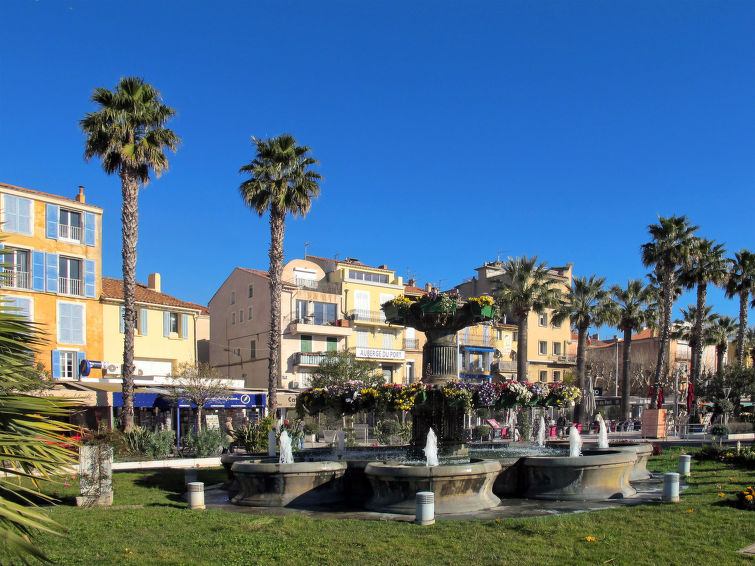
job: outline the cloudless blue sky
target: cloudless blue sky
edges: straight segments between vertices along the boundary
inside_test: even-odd
[[[0,181],[71,197],[84,184],[88,202],[104,208],[103,275],[120,278],[120,180],[104,174],[98,161],[84,163],[79,118],[96,108],[89,101],[93,87],[114,88],[120,76],[138,75],[154,85],[179,115],[168,124],[184,141],[163,178],[153,180],[141,194],[137,279],[145,283],[148,272],[162,272],[164,292],[205,305],[234,267],[268,268],[269,223],[242,206],[238,168],[254,157],[250,139],[290,132],[321,161],[322,193],[305,219],[288,219],[285,244],[286,258],[302,257],[306,241],[312,255],[352,257],[450,287],[475,274],[474,268],[499,256],[535,255],[555,266],[572,261],[577,275],[599,274],[611,284],[645,276],[638,251],[657,215],[687,214],[702,235],[725,243],[730,252],[755,246],[752,199],[755,162],[755,2],[562,1],[252,2],[16,0],[0,3],[3,38],[0,49]],[[714,290],[710,297],[717,311],[736,315],[737,306]]]

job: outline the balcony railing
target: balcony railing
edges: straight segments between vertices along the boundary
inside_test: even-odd
[[[81,227],[77,226],[73,226],[64,224],[58,224],[58,234],[59,238],[67,239],[81,242]]]
[[[383,311],[375,311],[363,309],[356,309],[349,311],[348,315],[351,321],[373,323],[387,323]]]
[[[494,341],[491,337],[487,337],[473,336],[465,338],[462,333],[459,343],[462,345],[479,346],[494,346]]]
[[[419,340],[417,339],[404,339],[404,349],[415,350],[419,349]]]
[[[295,278],[293,284],[303,290],[308,290],[325,293],[340,295],[341,293],[341,287],[340,283],[332,283],[325,281],[312,280],[301,278]]]
[[[500,373],[501,372],[511,372],[517,370],[517,365],[516,361],[500,361],[491,363],[491,371]]]
[[[58,293],[62,294],[75,295],[82,295],[82,281],[79,279],[73,279],[61,277],[58,280]]]
[[[298,352],[294,354],[294,365],[310,365],[317,366],[322,362],[327,359],[327,355],[320,353],[310,353]]]
[[[22,289],[29,289],[30,274],[28,272],[18,271],[8,271],[3,274],[5,279],[4,279],[3,283],[11,287]]]

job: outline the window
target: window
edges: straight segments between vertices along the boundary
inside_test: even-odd
[[[548,351],[548,346],[546,341],[539,341],[539,346],[538,351],[540,355],[547,355]]]
[[[253,311],[251,305],[249,308],[248,306],[247,320],[252,320],[252,315]]]
[[[498,329],[496,332],[496,338],[498,341],[502,340],[503,334],[502,330]]]
[[[64,344],[85,344],[85,305],[77,303],[58,302],[57,307],[57,342]]]
[[[169,332],[178,334],[179,330],[179,318],[178,313],[171,312],[169,321]]]
[[[6,264],[5,274],[7,279],[3,282],[11,287],[26,289],[31,289],[31,285],[30,252],[28,250],[14,249],[8,249],[7,253],[0,257],[0,261]]]
[[[248,297],[251,298],[253,297],[253,285],[250,284],[248,288]]]
[[[62,294],[76,295],[78,296],[82,295],[82,263],[80,259],[71,258],[60,256],[59,259],[58,282],[58,292]]]
[[[239,322],[242,323],[244,319],[244,313],[243,309],[241,310],[239,310]]]
[[[540,370],[539,373],[539,381],[542,382],[546,382],[547,380],[547,370]]]
[[[25,297],[4,296],[6,306],[17,310],[11,311],[15,314],[26,317],[29,321],[33,320],[32,311],[32,299]]]
[[[561,328],[562,324],[562,322],[559,322],[555,323],[554,321],[553,326],[555,328]]]
[[[561,372],[559,371],[553,371],[553,381],[556,382],[562,381],[561,380]]]
[[[330,352],[334,352],[337,351],[338,343],[338,339],[335,337],[327,337],[326,340],[326,351]]]
[[[512,338],[512,342],[518,342],[518,332],[514,330]]]
[[[388,350],[393,349],[394,341],[394,336],[393,332],[382,332],[382,348]]]
[[[559,342],[553,342],[552,347],[553,356],[554,355],[561,355],[561,343]]]
[[[336,319],[337,304],[333,303],[326,303],[313,301],[297,300],[296,307],[296,318],[308,324],[322,325],[326,325],[334,323]]]
[[[301,335],[300,342],[300,351],[303,353],[310,353],[313,351],[312,346],[312,340],[313,340],[311,335]]]
[[[545,313],[539,315],[538,324],[541,327],[546,327],[548,322],[548,315]]]
[[[32,212],[31,200],[6,194],[3,198],[2,223],[0,227],[4,232],[11,232],[28,235],[32,235],[31,210]]]
[[[231,294],[230,303],[231,305],[235,304],[236,300],[236,296],[235,291],[232,291]]]
[[[236,324],[236,314],[237,313],[233,312],[231,318],[231,324],[234,325]],[[173,331],[172,329],[171,331]]]
[[[82,220],[81,213],[62,209],[59,210],[58,229],[58,235],[59,239],[80,242],[82,234]]]
[[[251,340],[250,345],[250,359],[255,359],[256,357],[256,342],[255,340]]]
[[[357,330],[356,335],[356,343],[357,347],[364,348],[368,348],[368,332],[365,330]]]
[[[380,274],[368,273],[360,271],[349,270],[348,274],[348,278],[355,280],[372,282],[383,283],[388,283],[388,276],[384,274]]]
[[[75,379],[77,376],[77,365],[78,353],[73,351],[60,351],[60,379]]]

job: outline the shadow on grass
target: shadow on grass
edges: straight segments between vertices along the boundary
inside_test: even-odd
[[[160,470],[160,471],[142,475],[134,481],[134,485],[141,487],[151,488],[156,488],[166,492],[166,496],[170,501],[184,502],[183,495],[186,490],[183,470]]]

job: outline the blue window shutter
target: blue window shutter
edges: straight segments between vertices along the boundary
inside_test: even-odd
[[[89,212],[85,212],[83,216],[84,220],[84,241],[85,245],[90,246],[95,246],[95,236],[96,224],[95,215]]]
[[[86,353],[84,352],[79,351],[78,353],[77,351],[77,360],[76,375],[77,375],[80,380],[81,376],[79,372],[79,368],[82,360],[86,359]]]
[[[6,253],[1,253],[4,248],[4,244],[0,243],[0,275],[1,274],[5,271],[4,266],[4,264],[9,263],[10,263],[10,261]],[[5,281],[0,278],[0,282],[1,280],[3,284]],[[3,225],[1,224],[0,224],[1,227]]]
[[[59,209],[58,205],[48,204],[46,206],[46,238],[58,239],[58,229]]]
[[[141,335],[148,335],[148,309],[142,308],[140,311],[140,331],[139,329]]]
[[[3,207],[2,230],[8,232],[18,232],[18,198],[10,195],[3,195]]]
[[[187,314],[182,314],[181,317],[181,328],[182,338],[184,339],[188,338],[188,320],[189,318]]]
[[[35,291],[45,291],[45,259],[44,252],[36,251],[32,251],[32,289]]]
[[[45,253],[46,271],[46,291],[57,293],[58,291],[58,278],[59,260],[57,254],[49,253]]]
[[[124,321],[125,313],[125,308],[126,307],[123,306],[119,307],[119,332],[123,334],[124,332],[125,334],[125,319]]]
[[[95,262],[92,260],[84,260],[84,293],[86,297],[95,297],[96,286],[95,285]]]
[[[22,234],[33,235],[33,228],[31,222],[31,214],[32,202],[30,199],[20,198],[18,200],[18,232]]]
[[[52,360],[51,359],[52,371],[52,377],[57,379],[61,379],[61,362],[60,351],[56,350],[52,350],[51,354]]]
[[[164,311],[163,314],[163,333],[164,337],[169,337],[170,335],[170,314],[168,311]]]
[[[86,342],[84,334],[84,330],[85,306],[82,304],[70,304],[71,320],[71,343],[76,344],[85,344]]]

